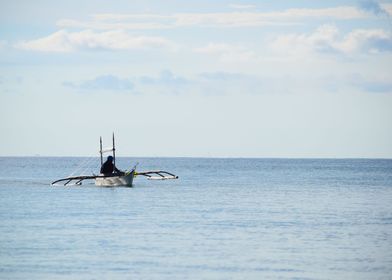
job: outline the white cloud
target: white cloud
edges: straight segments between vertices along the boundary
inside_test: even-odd
[[[317,51],[328,50],[330,46],[334,42],[336,37],[339,32],[335,26],[331,25],[323,25],[317,29],[314,33],[310,34],[290,34],[279,36],[276,40],[271,43],[270,47],[275,51],[288,53],[290,54],[307,53],[314,50]]]
[[[39,51],[50,52],[70,52],[78,50],[89,49],[118,50],[144,49],[155,48],[167,48],[174,49],[175,47],[174,43],[162,37],[142,36],[132,36],[124,31],[118,30],[103,32],[95,32],[91,30],[86,30],[78,32],[69,32],[65,30],[60,30],[46,37],[34,40],[20,42],[15,45],[19,49]]]
[[[171,28],[192,26],[205,27],[238,27],[255,26],[278,25],[285,24],[290,25],[299,23],[294,21],[303,20],[309,18],[326,18],[346,20],[353,19],[365,18],[369,16],[366,12],[356,7],[345,6],[331,8],[313,9],[304,8],[296,9],[287,9],[283,11],[271,12],[244,12],[214,13],[180,13],[169,15],[145,14],[99,14],[93,15],[91,19],[86,21],[82,21],[70,19],[63,19],[58,21],[57,24],[60,28],[83,28],[104,30],[121,29],[154,29]],[[252,7],[249,5],[239,5],[231,4],[235,7]]]
[[[308,54],[309,52],[326,53],[342,53],[347,54],[359,52],[372,53],[387,51],[392,51],[392,35],[384,30],[374,29],[369,30],[359,29],[353,31],[343,36],[340,33],[337,27],[333,25],[322,25],[314,32],[310,34],[291,34],[280,36],[274,41],[272,42],[270,46],[274,51],[283,52],[291,54]]]
[[[373,53],[376,53],[386,51],[392,51],[392,34],[382,30],[361,30],[355,30],[347,35],[340,43],[337,43],[337,47],[344,52],[349,53],[349,52],[362,51]]]
[[[46,37],[39,39],[28,41],[23,41],[16,44],[15,46],[20,49],[29,50],[43,51],[54,52],[70,52],[74,50],[74,46],[69,40],[69,34],[66,30],[61,30]]]
[[[209,43],[207,46],[193,49],[194,52],[199,53],[215,56],[217,56],[221,61],[226,62],[243,62],[248,61],[255,57],[255,53],[252,51],[242,46],[223,43]]]

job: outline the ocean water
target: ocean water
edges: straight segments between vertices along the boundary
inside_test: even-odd
[[[133,188],[120,187],[110,188],[85,184],[81,186],[50,186],[51,181],[69,175],[85,163],[93,172],[97,162],[82,158],[12,158],[0,157],[0,279],[392,279],[392,160],[352,159],[214,159],[180,158],[118,158],[117,166],[124,169],[139,162],[138,170],[163,169],[178,174],[179,180],[151,181],[136,177]]]

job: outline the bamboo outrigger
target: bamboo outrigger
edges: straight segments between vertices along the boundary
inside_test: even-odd
[[[95,180],[95,185],[100,186],[126,186],[131,187],[133,183],[133,179],[137,176],[144,176],[151,180],[157,180],[178,179],[178,176],[169,172],[161,170],[150,171],[136,172],[137,164],[130,170],[125,172],[108,174],[71,176],[57,180],[51,183],[51,185],[56,185],[61,182],[65,186],[72,184],[75,185],[81,185],[84,180]],[[111,151],[113,158],[113,165],[115,166],[116,153],[115,152],[115,143],[114,134],[113,132],[112,143],[112,147],[108,149],[102,149],[102,137],[100,137],[100,161],[102,167],[103,161],[103,154]]]

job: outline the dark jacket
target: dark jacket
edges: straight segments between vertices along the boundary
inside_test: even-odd
[[[108,160],[106,161],[105,161],[101,167],[100,172],[102,174],[112,174],[114,171],[120,173],[121,171],[117,169],[114,165],[112,161]]]

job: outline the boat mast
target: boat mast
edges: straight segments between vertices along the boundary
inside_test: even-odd
[[[113,157],[113,163],[115,167],[115,144],[114,133],[113,131],[112,141],[113,139],[113,145],[112,143],[113,147],[112,145]]]
[[[103,164],[103,159],[102,144],[102,138],[100,135],[100,153],[101,167]]]

